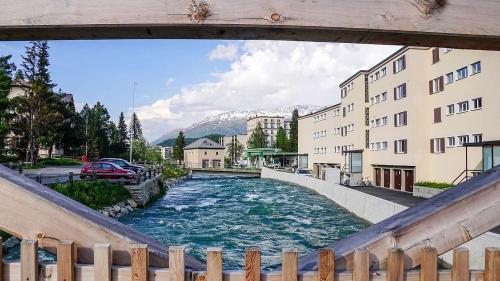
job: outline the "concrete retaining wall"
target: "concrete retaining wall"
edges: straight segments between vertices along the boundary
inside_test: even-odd
[[[127,185],[125,186],[131,194],[133,200],[140,206],[145,206],[149,202],[151,198],[160,193],[161,175],[155,177],[145,181],[138,185]]]
[[[372,223],[377,223],[408,208],[408,207],[383,199],[334,183],[321,180],[310,176],[281,172],[265,168],[262,168],[261,177],[271,179],[283,181],[303,186],[317,192],[333,201],[359,217],[367,220]],[[500,247],[500,235],[488,232],[464,244],[469,250],[470,254],[470,268],[480,270],[484,269],[484,249],[488,247]],[[451,251],[440,256],[448,263],[452,264],[452,251]]]
[[[420,186],[414,186],[413,191],[413,196],[417,197],[430,198],[444,191],[444,189],[439,189],[426,187]]]

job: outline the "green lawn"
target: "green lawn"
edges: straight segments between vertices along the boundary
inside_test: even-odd
[[[419,182],[415,183],[416,186],[420,186],[432,188],[439,189],[446,189],[452,187],[452,184],[447,183],[433,182],[427,181],[423,181],[425,182]]]

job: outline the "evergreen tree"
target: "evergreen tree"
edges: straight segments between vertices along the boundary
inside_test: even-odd
[[[11,56],[10,55],[6,56],[0,56],[0,157],[5,153],[5,149],[7,142],[6,137],[10,130],[9,127],[9,122],[11,117],[10,110],[11,105],[10,101],[8,97],[10,91],[11,85],[11,77],[14,70],[15,72],[16,66],[12,63],[10,63]]]
[[[238,140],[234,140],[236,141],[230,143],[227,145],[228,149],[229,157],[231,159],[231,163],[237,162],[236,161],[237,158],[238,160],[241,156],[243,152],[243,146]]]
[[[132,116],[130,127],[130,134],[133,140],[134,139],[138,139],[143,137],[141,124],[135,112],[134,112]]]
[[[250,148],[264,148],[265,146],[265,135],[260,122],[261,121],[257,122],[256,126],[249,138],[247,142],[247,147]]]
[[[292,119],[290,125],[290,131],[289,135],[288,148],[287,150],[291,152],[297,152],[298,150],[298,122],[299,114],[297,109],[294,109],[293,113],[292,114]]]
[[[176,139],[175,144],[173,148],[173,159],[178,161],[180,164],[184,159],[184,148],[186,145],[185,137],[183,132],[181,131],[180,131]]]
[[[111,137],[111,122],[109,121],[110,117],[108,112],[106,108],[98,101],[97,104],[91,109],[87,106],[83,107],[81,114],[84,120],[88,118],[87,129],[88,151],[89,160],[96,160],[109,154],[111,150],[111,145],[110,141]]]
[[[116,141],[115,147],[116,151],[119,155],[124,154],[129,150],[128,144],[129,136],[127,132],[127,126],[125,122],[124,112],[120,112],[117,128],[117,132]]]
[[[288,147],[288,138],[285,131],[283,127],[280,127],[276,136],[276,147],[282,150],[282,151],[286,151]]]

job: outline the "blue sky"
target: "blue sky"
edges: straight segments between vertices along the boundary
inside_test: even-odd
[[[360,69],[370,67],[396,50],[399,46],[388,46],[324,43],[273,41],[172,40],[98,40],[94,41],[50,41],[51,71],[53,80],[62,90],[73,94],[78,109],[86,103],[93,104],[99,101],[107,107],[114,121],[122,110],[127,116],[131,115],[133,83],[137,81],[136,96],[136,112],[141,120],[146,138],[151,141],[170,131],[188,126],[216,114],[232,111],[267,109],[299,104],[330,105],[339,102],[339,84]],[[15,64],[19,64],[27,42],[0,42],[0,55],[13,54]]]

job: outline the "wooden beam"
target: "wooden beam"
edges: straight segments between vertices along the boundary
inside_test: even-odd
[[[409,269],[420,265],[420,250],[429,245],[437,249],[439,256],[496,227],[500,222],[500,165],[483,173],[456,187],[447,190],[413,207],[403,211],[381,222],[371,226],[364,230],[350,236],[327,247],[335,249],[336,255],[335,266],[337,270],[352,269],[353,249],[360,248],[367,248],[370,252],[370,264],[373,269],[383,268],[387,266],[388,248],[401,248],[405,253],[405,268]],[[316,268],[318,252],[312,252],[311,254],[299,259],[299,271],[308,271]]]
[[[335,265],[334,261],[335,257],[335,253],[333,249],[320,249],[319,254],[319,258],[318,277],[317,281],[334,281],[334,269]]]
[[[437,252],[435,248],[430,247],[426,247],[421,250],[421,266],[420,281],[437,281],[438,276],[437,271]]]
[[[222,267],[223,269],[222,260],[222,248],[208,248],[207,251],[207,281],[223,281],[222,278]]]
[[[282,262],[282,281],[297,281],[298,279],[298,251],[296,250],[285,250],[283,251]]]
[[[112,265],[111,248],[110,244],[105,243],[101,243],[94,246],[94,280],[107,281],[112,281],[111,276],[112,278],[111,271]]]
[[[131,275],[130,280],[139,281],[148,281],[148,271],[149,267],[148,256],[148,250],[147,245],[143,244],[136,244],[130,246],[131,263]]]
[[[4,238],[0,237],[0,281],[3,281],[4,279],[3,261],[3,239]]]
[[[75,274],[74,267],[76,259],[75,258],[75,246],[73,241],[63,241],[58,242],[57,249],[57,281],[75,281]]]
[[[353,281],[369,281],[369,271],[370,267],[369,260],[369,251],[366,249],[358,249],[354,251],[353,268]]]
[[[487,248],[485,251],[485,267],[484,280],[487,281],[496,281],[500,280],[500,249],[498,248]]]
[[[113,253],[113,263],[117,265],[130,265],[129,244],[147,244],[150,252],[150,262],[152,266],[168,267],[168,247],[160,242],[141,233],[136,230],[66,197],[1,165],[0,167],[0,223],[0,229],[5,231],[19,238],[30,237],[37,237],[39,246],[54,253],[57,245],[54,241],[61,240],[73,240],[78,247],[77,262],[89,264],[93,262],[93,246],[98,243],[110,243]],[[201,270],[205,268],[204,264],[190,256],[186,256],[186,267],[195,270]]]
[[[246,248],[245,259],[245,281],[260,281],[261,279],[261,256],[260,249],[256,247],[252,247],[247,249]]]
[[[470,274],[469,267],[470,269],[469,256],[469,252],[467,248],[461,247],[459,248],[454,249],[453,254],[452,280],[455,281],[466,281],[470,280]]]
[[[38,244],[36,240],[30,240],[26,239],[21,241],[20,251],[21,259],[21,281],[27,281],[38,280],[39,273],[38,268]]]
[[[185,247],[181,246],[174,246],[176,247],[171,246],[170,248],[169,246],[169,270],[171,274],[171,281],[184,281],[185,279]]]
[[[109,0],[105,1],[95,0],[3,0],[0,12],[0,40],[65,39],[112,39],[143,38],[244,39],[294,40],[430,46],[500,50],[500,26],[497,21],[500,10],[500,2],[492,0],[477,1],[463,0],[388,0],[384,1],[332,0],[300,1],[262,0],[236,1],[230,0]]]
[[[394,249],[389,249],[388,255],[387,270],[387,280],[385,281],[403,281],[404,279],[404,252],[400,249],[396,249],[392,248]],[[467,267],[468,271],[469,267]]]

